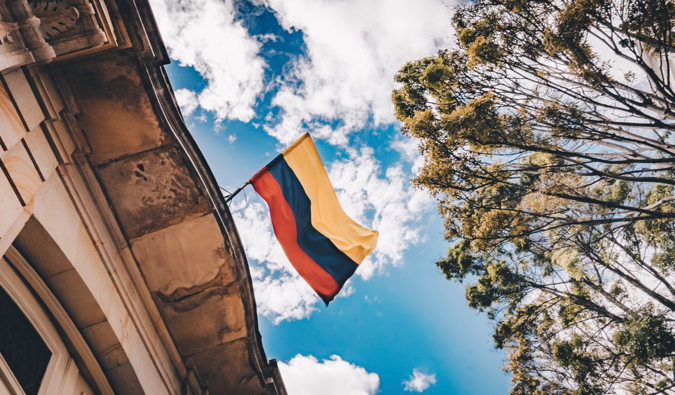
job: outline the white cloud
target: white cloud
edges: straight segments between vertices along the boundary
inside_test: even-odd
[[[218,0],[151,0],[155,16],[171,58],[176,60],[183,66],[193,67],[208,83],[202,91],[194,94],[200,106],[205,110],[212,112],[217,120],[232,119],[248,122],[255,115],[254,107],[264,87],[265,62],[259,55],[261,44],[251,36],[241,22],[235,20],[235,11],[231,2]],[[184,113],[192,113],[196,107],[183,107]]]
[[[421,372],[416,368],[414,368],[413,373],[407,381],[403,381],[405,391],[416,392],[422,392],[429,388],[432,385],[436,384],[436,374],[425,374]]]
[[[366,2],[355,0],[332,1],[328,0],[259,0],[255,1],[270,8],[287,31],[301,30],[307,52],[292,61],[285,74],[272,83],[265,81],[266,62],[260,55],[262,43],[280,40],[275,34],[250,35],[242,22],[236,19],[236,13],[231,1],[215,0],[152,0],[153,10],[171,57],[182,65],[194,68],[208,83],[201,92],[185,92],[181,105],[187,117],[197,109],[196,102],[203,109],[214,114],[217,121],[230,119],[248,122],[254,117],[259,97],[272,86],[279,86],[271,104],[281,110],[279,115],[266,118],[264,129],[283,144],[290,143],[307,129],[313,131],[314,135],[336,145],[347,146],[349,133],[368,127],[385,126],[394,122],[393,109],[390,98],[394,86],[393,75],[408,61],[433,54],[439,49],[450,45],[451,32],[450,19],[455,0],[374,0]]]
[[[348,0],[339,1],[323,0],[260,0],[274,11],[281,25],[287,30],[302,30],[307,51],[306,55],[295,60],[273,101],[273,105],[281,109],[281,116],[266,127],[267,132],[285,144],[290,143],[305,130],[313,131],[314,135],[337,145],[347,145],[347,135],[370,125],[379,126],[394,123],[394,112],[390,97],[391,91],[395,88],[394,75],[406,62],[425,56],[433,55],[438,49],[450,46],[452,5],[457,3],[452,0],[374,0],[370,1]]]
[[[424,158],[419,151],[419,143],[416,139],[404,136],[392,141],[391,147],[400,153],[402,158],[406,161],[412,163],[412,167],[411,171],[413,175],[418,175],[424,164]]]
[[[187,89],[177,89],[175,93],[176,100],[181,110],[184,117],[188,117],[195,111],[199,104],[196,93],[194,91]]]
[[[280,275],[276,276],[271,273],[261,278],[254,280],[254,286],[257,303],[259,307],[258,312],[264,316],[271,318],[274,324],[278,324],[286,320],[298,320],[309,317],[312,313],[318,310],[316,306],[320,301],[313,291],[301,277],[294,272],[284,271]]]
[[[279,367],[286,387],[289,394],[298,395],[372,395],[378,392],[380,379],[376,373],[369,373],[363,368],[342,360],[338,355],[333,355],[330,359],[321,361],[311,355],[307,356],[297,355],[287,363],[280,362]]]
[[[260,34],[255,36],[256,40],[262,43],[271,42],[278,42],[280,39],[280,37],[274,34],[270,33],[265,33],[267,34]]]

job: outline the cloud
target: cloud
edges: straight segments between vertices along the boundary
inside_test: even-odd
[[[184,117],[189,117],[195,111],[199,104],[196,93],[194,91],[187,89],[177,89],[175,93],[176,100],[181,110]]]
[[[414,368],[413,373],[407,381],[403,381],[405,391],[416,392],[422,392],[429,388],[432,385],[436,384],[436,374],[425,374],[421,372],[416,368]]]
[[[450,46],[452,5],[457,3],[451,0],[373,0],[369,1],[349,0],[259,0],[273,10],[281,26],[289,31],[301,30],[307,50],[305,55],[295,58],[271,104],[281,110],[280,117],[274,117],[265,129],[284,144],[292,142],[305,130],[313,131],[314,136],[322,138],[336,145],[347,146],[349,134],[369,126],[384,126],[394,122],[394,112],[390,97],[395,86],[394,75],[406,62],[434,54],[440,48]]]
[[[254,286],[257,303],[259,307],[258,313],[272,319],[272,322],[277,325],[285,320],[298,320],[309,317],[312,313],[318,310],[316,306],[320,301],[314,292],[300,276],[293,272],[283,271],[283,273],[276,278],[273,274],[265,276],[254,281]]]
[[[265,61],[259,56],[261,45],[259,41],[249,35],[247,30],[235,17],[235,10],[231,2],[218,0],[151,0],[154,14],[171,58],[178,61],[180,65],[194,68],[208,83],[200,93],[181,90],[182,99],[194,99],[180,102],[186,117],[194,111],[197,103],[205,110],[213,113],[218,121],[230,119],[248,122],[254,117],[257,100],[264,88]]]
[[[413,175],[419,175],[425,161],[423,156],[419,153],[419,143],[416,139],[404,136],[392,141],[391,147],[400,153],[402,158],[406,161],[412,163],[411,171]]]
[[[342,360],[338,355],[333,355],[328,359],[321,361],[311,355],[307,356],[297,355],[287,363],[280,362],[279,367],[286,387],[289,394],[300,395],[313,395],[317,394],[328,395],[372,395],[378,392],[380,379],[376,373],[369,373],[363,368]]]

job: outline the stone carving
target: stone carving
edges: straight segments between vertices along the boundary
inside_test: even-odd
[[[17,22],[7,22],[0,20],[0,41],[3,43],[8,43],[12,41],[10,37],[11,33],[19,29],[19,26]]]
[[[34,15],[40,19],[40,30],[45,38],[48,39],[73,28],[76,24],[80,14],[77,8],[69,4],[63,0],[58,0],[54,1],[47,1],[31,2],[30,5],[33,11]]]
[[[54,57],[55,53],[45,42],[39,29],[39,19],[35,17],[25,0],[0,0],[0,21],[4,22],[0,38],[0,70],[4,70],[46,59],[50,59]]]
[[[102,6],[99,0],[0,0],[0,72],[21,66],[38,62],[47,63],[58,57],[75,53],[102,46],[107,43],[109,39],[103,29],[93,1]]]

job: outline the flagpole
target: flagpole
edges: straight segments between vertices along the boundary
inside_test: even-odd
[[[229,204],[231,200],[247,186],[252,183],[252,180],[256,179],[260,174],[268,168],[274,163],[281,158],[283,158],[284,153],[289,152],[307,138],[311,138],[309,133],[307,131],[291,145],[287,148],[280,154],[271,161],[268,165],[264,167],[259,171],[250,179],[244,184],[233,192],[228,195],[224,197],[226,204],[230,205]],[[224,188],[220,187],[224,191],[230,193],[226,190]]]
[[[247,186],[250,184],[251,184],[251,180],[248,180],[248,181],[233,192],[224,198],[227,205],[228,204],[229,206],[230,201]]]

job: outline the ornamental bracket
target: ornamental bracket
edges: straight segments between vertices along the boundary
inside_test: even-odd
[[[95,4],[87,0],[0,0],[0,72],[7,72],[24,65],[49,63],[58,58],[68,58],[80,53],[85,53],[110,43],[110,37],[106,32],[112,30],[100,24],[108,21],[95,11],[104,5],[100,3]]]

